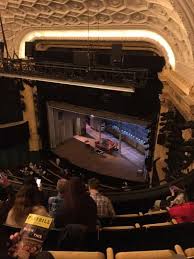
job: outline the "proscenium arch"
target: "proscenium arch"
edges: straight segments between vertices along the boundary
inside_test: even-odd
[[[22,39],[19,46],[19,58],[25,58],[25,42],[33,41],[39,39],[57,39],[62,40],[60,39],[66,40],[64,39],[71,40],[95,40],[104,41],[108,40],[115,41],[129,41],[133,40],[138,41],[150,41],[158,47],[164,52],[164,56],[167,60],[167,64],[169,64],[174,71],[176,67],[176,60],[175,55],[172,48],[168,42],[164,37],[157,33],[149,30],[125,29],[117,30],[119,29],[99,29],[101,30],[93,29],[89,30],[83,29],[78,30],[35,30],[27,33]]]

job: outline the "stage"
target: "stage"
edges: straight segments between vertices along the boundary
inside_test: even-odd
[[[143,155],[139,154],[135,149],[131,148],[131,154],[129,153],[127,158],[121,155],[120,155],[118,151],[114,151],[112,155],[105,152],[102,154],[97,154],[94,150],[95,143],[95,139],[88,137],[79,136],[75,136],[72,138],[67,140],[62,144],[58,146],[53,150],[59,157],[67,159],[72,163],[82,168],[101,174],[128,180],[141,183],[145,182],[145,178],[142,174],[138,174],[138,170],[143,170],[144,159]],[[88,141],[88,146],[83,142]]]

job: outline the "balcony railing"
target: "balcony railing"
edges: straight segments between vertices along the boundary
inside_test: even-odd
[[[146,82],[148,78],[148,70],[143,68],[141,69],[118,69],[114,67],[97,67],[99,68],[94,67],[74,66],[56,62],[52,63],[46,62],[36,62],[30,59],[29,60],[17,59],[1,59],[0,64],[0,75],[8,77],[20,78],[32,80],[44,81],[69,85],[74,85],[97,88],[114,90],[110,88],[115,88],[115,90],[119,90],[125,89],[129,92],[134,92],[134,89],[138,87],[143,87]],[[105,88],[108,84],[109,88]]]

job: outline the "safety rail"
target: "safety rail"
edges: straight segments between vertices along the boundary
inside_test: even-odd
[[[94,84],[98,84],[106,87],[106,83],[113,87],[118,87],[118,89],[123,87],[134,88],[142,87],[147,82],[148,76],[148,70],[144,68],[138,68],[122,69],[99,67],[100,68],[93,67],[75,66],[62,63],[34,62],[36,61],[29,59],[28,60],[22,59],[0,59],[0,76],[3,76],[17,78],[33,80],[44,81],[69,85],[77,85],[80,81],[80,86],[86,86],[82,83]],[[141,80],[141,84],[139,83]]]

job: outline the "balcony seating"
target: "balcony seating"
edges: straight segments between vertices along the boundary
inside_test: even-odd
[[[115,256],[112,248],[107,248],[106,251],[106,257],[103,253],[99,252],[85,252],[77,251],[79,252],[65,251],[57,251],[43,252],[39,253],[36,257],[36,259],[42,259],[46,258],[51,259],[72,259],[76,258],[85,259],[137,259],[186,259],[185,255],[183,254],[177,254],[172,250],[167,249],[163,250],[140,251],[124,252],[118,252]]]
[[[116,215],[112,220],[112,225],[115,226],[128,225],[135,224],[135,223],[140,221],[141,215],[139,214],[122,214],[120,215]]]
[[[144,216],[147,215],[156,215],[161,214],[159,215],[164,214],[165,214],[169,211],[165,210],[160,210],[156,211],[152,211],[144,214]]]
[[[172,222],[168,221],[167,222],[157,223],[151,224],[147,224],[143,225],[144,228],[159,227],[168,226],[174,224]]]
[[[158,223],[158,222],[162,223],[170,220],[170,217],[167,211],[165,210],[161,210],[159,211],[146,213],[144,214],[140,212],[135,214],[126,214],[116,215],[113,219],[109,219],[103,220],[102,221],[106,222],[114,226],[128,225],[132,225],[136,223],[138,223],[141,225]]]
[[[141,212],[133,214],[122,214],[116,215],[112,218],[100,218],[100,222],[102,226],[122,226],[135,225],[133,224],[138,223],[141,225],[158,223],[158,222],[162,223],[170,220],[170,217],[167,211],[165,210],[161,210],[159,211],[146,213],[144,214]]]
[[[184,254],[185,252],[185,256],[190,258],[193,257],[194,259],[194,248],[187,248],[186,250],[185,248]]]
[[[173,251],[169,250],[160,250],[156,251],[152,250],[154,251],[148,251],[130,252],[121,252],[116,254],[115,259],[157,259],[169,259],[173,258],[174,255],[176,255]]]
[[[165,222],[169,220],[170,218],[168,211],[164,210],[158,210],[160,211],[149,212],[144,214],[142,219],[142,223],[147,224],[149,223],[152,224],[160,222]]]
[[[115,251],[121,251],[125,249],[130,247],[132,248],[135,244],[139,242],[138,240],[139,236],[139,232],[140,230],[139,225],[135,226],[120,226],[104,227],[100,230],[99,237],[99,246],[102,250],[103,251],[108,247],[114,247]]]
[[[188,223],[174,224],[174,221],[169,221],[165,222],[159,223],[141,225],[137,223],[133,225],[117,226],[109,226],[100,228],[98,239],[97,238],[97,233],[93,233],[92,236],[87,236],[85,245],[87,250],[94,251],[101,247],[105,249],[109,246],[114,247],[116,251],[123,251],[144,250],[160,249],[173,248],[175,244],[179,244],[185,249],[189,247],[194,247],[194,240],[193,236],[194,230],[194,223]],[[61,241],[64,241],[65,229],[53,229],[49,231],[49,232],[43,246],[43,250],[53,250],[60,249],[64,250],[68,247],[61,245]],[[6,225],[0,225],[0,233],[5,233],[2,235],[0,235],[0,248],[5,250],[7,241],[9,240],[9,236],[14,233],[19,231],[21,229]],[[74,250],[75,242],[74,243],[74,247],[67,250]],[[78,247],[77,250],[83,249],[82,247]]]
[[[194,257],[194,240],[193,236],[194,230],[194,223],[189,223],[173,224],[170,222],[162,222],[164,223],[149,224],[149,226],[140,226],[138,223],[133,226],[120,226],[104,227],[100,230],[99,241],[99,245],[98,249],[93,249],[96,250],[105,251],[107,247],[113,247],[116,253],[115,259],[129,258],[134,259],[140,258],[145,259],[164,259],[169,259],[176,254],[169,252],[175,248],[177,254],[189,257]],[[63,247],[58,246],[59,242],[64,234],[64,229],[51,229],[48,234],[47,239],[44,244],[43,250],[64,250]],[[9,239],[9,236],[14,233],[19,231],[21,229],[6,225],[0,225],[0,232],[1,233],[0,237],[0,255],[7,252],[6,244]],[[87,252],[86,257],[84,252],[65,252],[61,253],[57,252],[50,252],[56,258],[64,258],[70,259],[74,258],[74,255],[78,256],[78,253],[80,253],[80,258],[97,259],[105,258],[103,254],[99,253],[93,253]],[[108,248],[107,253],[107,259],[114,259],[113,252]],[[93,244],[93,239],[89,238],[89,246]],[[147,251],[150,250],[156,250],[156,249],[165,251]],[[163,250],[167,248],[171,250]],[[59,257],[63,254],[63,257]],[[73,257],[68,257],[69,255]]]
[[[103,253],[99,252],[69,252],[51,251],[50,253],[54,258],[55,259],[78,259],[76,258],[83,259],[106,259],[104,258],[111,259],[159,259],[174,259],[179,258],[186,259],[185,255],[177,256],[175,252],[171,250],[161,250],[143,251],[123,252],[119,252],[114,256],[113,250],[109,247],[107,250],[106,258]]]
[[[184,250],[183,249],[180,245],[175,245],[175,250],[177,254],[186,256],[188,258],[194,258],[194,247],[188,248]]]
[[[53,259],[78,259],[76,258],[83,259],[105,259],[105,255],[103,253],[99,252],[72,252],[66,251],[68,252],[58,251],[50,251],[51,255],[55,258]]]
[[[174,251],[170,250],[153,250],[151,251],[144,251],[126,252],[120,252],[115,255],[115,259],[173,259],[184,258],[186,259],[186,257],[182,256],[180,257],[176,255]]]
[[[166,247],[173,248],[175,244],[179,244],[185,248],[188,247],[193,247],[194,245],[194,240],[193,236],[194,230],[194,223],[169,224],[167,223],[166,225],[156,224],[155,226],[151,226],[147,228],[143,228],[144,230],[144,234],[143,232],[142,238],[144,238],[143,247],[141,248],[145,248],[150,250],[153,249],[165,249]]]
[[[173,250],[168,249],[162,250],[141,251],[135,251],[129,252],[131,251],[123,252],[118,252],[114,257],[114,253],[112,248],[107,248],[106,251],[107,259],[139,259],[137,258],[142,259],[186,259],[185,255],[183,254],[179,254],[177,253]]]
[[[108,227],[104,227],[100,230],[103,231],[111,231],[109,232],[116,231],[131,230],[135,228],[134,226],[112,226]]]
[[[106,248],[107,246],[114,247],[115,251],[138,250],[145,250],[160,249],[173,248],[175,244],[180,243],[184,248],[189,247],[194,247],[194,240],[193,236],[194,230],[194,223],[184,223],[178,224],[173,220],[159,223],[141,225],[137,223],[133,226],[121,226],[103,227],[100,232],[99,241],[100,247]]]

